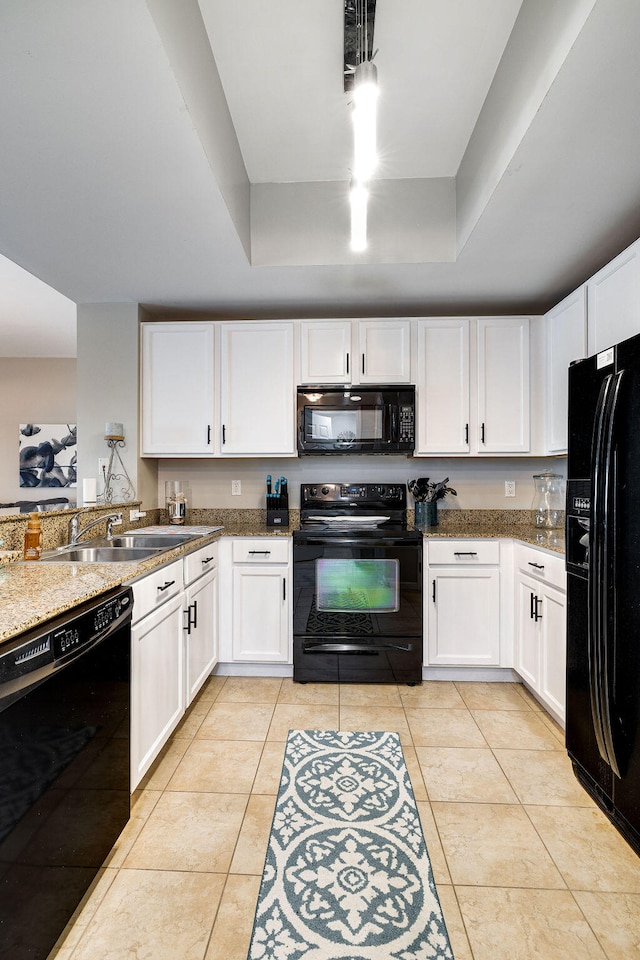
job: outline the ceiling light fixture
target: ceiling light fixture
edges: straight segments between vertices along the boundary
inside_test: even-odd
[[[368,181],[373,174],[377,163],[376,122],[378,92],[377,81],[377,67],[370,61],[364,61],[356,67],[354,80],[353,103],[354,158],[353,167],[353,177],[361,181]]]
[[[373,63],[372,46],[375,10],[375,0],[345,0],[345,88],[352,91],[352,112],[354,143],[354,154],[350,192],[351,218],[351,248],[357,252],[365,250],[367,245],[367,228],[368,182],[374,173],[377,162],[377,102],[378,96],[377,69]],[[356,65],[347,64],[348,56],[353,56]]]

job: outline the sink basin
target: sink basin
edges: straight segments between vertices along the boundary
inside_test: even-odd
[[[161,548],[166,549],[171,547],[178,546],[184,543],[198,538],[198,534],[142,534],[131,533],[114,536],[110,543],[111,547],[151,548],[156,549]]]
[[[80,546],[69,549],[59,551],[47,556],[42,556],[41,562],[68,562],[103,563],[128,562],[141,561],[162,551],[163,547],[149,548],[138,548],[110,546]]]

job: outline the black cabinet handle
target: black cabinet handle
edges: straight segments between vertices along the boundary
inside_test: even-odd
[[[530,619],[534,619],[534,602],[535,598],[533,593],[530,592]]]
[[[465,424],[465,444],[468,445],[469,443],[469,423]]]
[[[433,603],[436,603],[436,582],[435,578],[432,582],[432,599]]]
[[[481,425],[481,443],[484,444],[485,442],[485,425],[484,421]]]
[[[532,562],[528,562],[528,565],[540,570],[544,570],[545,566],[542,564],[540,564]]]
[[[475,551],[455,551],[453,556],[477,556],[477,552]]]
[[[226,441],[226,428],[224,424],[222,426],[222,444],[224,445]]]
[[[365,372],[365,355],[363,352],[362,357],[362,373],[364,376]]]
[[[248,555],[269,555],[271,551],[269,550],[250,550]]]
[[[214,558],[212,555],[211,557],[203,558],[201,561],[202,564],[205,565],[212,561]]]
[[[207,429],[207,444],[210,445],[211,441],[211,426],[212,425],[208,424]]]
[[[196,599],[193,604],[193,612],[194,610],[192,624],[194,628],[197,628],[197,620],[198,618],[197,613],[198,603]]]
[[[542,615],[538,611],[538,604],[542,602],[541,599],[536,596],[534,598],[534,617],[535,623],[542,619]]]
[[[283,592],[283,602],[286,601],[286,578],[284,577],[282,578]]]
[[[165,582],[166,583],[162,586],[158,586],[157,589],[158,591],[163,592],[175,583],[175,579],[171,581]]]
[[[349,368],[350,356],[348,351],[346,354],[346,373],[349,374]]]

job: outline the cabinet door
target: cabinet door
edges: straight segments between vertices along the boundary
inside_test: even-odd
[[[218,634],[217,611],[217,571],[213,570],[187,588],[186,593],[184,636],[185,640],[185,707],[189,705],[217,662]]]
[[[351,335],[351,320],[343,321],[316,321],[302,322],[300,327],[301,347],[301,384],[350,383],[352,374]]]
[[[568,368],[571,362],[585,357],[587,345],[586,340],[586,286],[583,285],[545,315],[546,356],[547,360],[546,411],[546,453],[555,455],[567,453],[568,391]]]
[[[485,568],[442,570],[433,567],[429,569],[428,595],[428,637],[429,665],[449,664],[468,665],[498,665],[500,660],[500,607],[499,570]]]
[[[353,371],[353,382],[381,384],[411,383],[411,322],[407,319],[391,319],[386,320],[379,319],[363,320],[358,321],[358,370]]]
[[[527,452],[530,448],[530,392],[529,318],[481,318],[477,320],[478,355],[478,453],[510,453]]]
[[[597,353],[640,332],[640,242],[636,241],[587,282],[589,343],[589,354]]]
[[[541,649],[542,655],[540,685],[540,695],[562,723],[565,718],[566,686],[566,596],[562,592],[545,588],[542,598],[542,619],[539,623],[541,631]]]
[[[141,370],[141,441],[142,455],[166,456],[200,455],[213,454],[214,378],[214,325],[210,323],[144,323],[142,327]]]
[[[136,787],[184,713],[183,656],[183,619],[184,597],[181,593],[132,627],[131,744],[131,789]]]
[[[289,639],[288,567],[257,564],[233,567],[233,659],[241,661],[290,662]]]
[[[296,454],[294,443],[295,391],[293,372],[293,325],[289,323],[261,323],[221,324],[221,453],[228,456],[249,455],[291,456]]]
[[[516,668],[521,677],[535,690],[539,691],[540,679],[540,663],[541,659],[539,622],[536,618],[536,611],[540,616],[541,608],[541,585],[526,577],[518,576],[516,582],[517,635],[516,652]]]
[[[417,383],[418,427],[417,434],[418,448],[415,454],[452,453],[469,453],[469,320],[465,318],[445,319],[426,319],[418,322],[418,376]]]

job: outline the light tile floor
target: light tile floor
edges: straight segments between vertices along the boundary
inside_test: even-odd
[[[244,960],[246,956],[288,729],[397,730],[400,734],[456,960],[632,960],[640,957],[640,861],[576,782],[564,749],[562,731],[520,684],[426,682],[420,687],[294,684],[290,679],[211,677],[134,799],[132,818],[54,955],[61,960]]]

